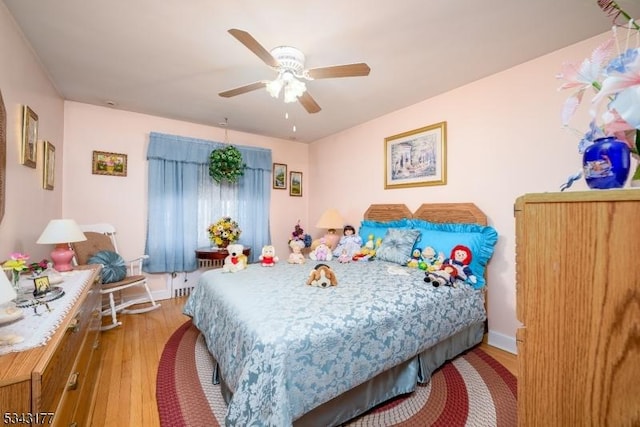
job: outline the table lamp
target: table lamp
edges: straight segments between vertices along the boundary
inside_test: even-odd
[[[16,292],[4,271],[0,269],[0,324],[7,323],[22,317],[22,310],[16,307],[14,303],[12,302],[17,296]],[[12,334],[3,334],[0,329],[0,345],[9,345],[18,343],[23,341],[25,339],[20,336]]]
[[[63,272],[72,270],[71,261],[74,255],[74,251],[70,248],[69,243],[83,241],[87,240],[77,223],[71,219],[55,219],[51,220],[37,241],[38,244],[56,244],[56,248],[51,253],[51,258],[54,264],[54,269],[59,272]]]
[[[325,242],[332,250],[335,249],[341,237],[336,231],[336,229],[342,229],[344,225],[344,221],[337,209],[332,208],[325,211],[317,222],[316,227],[327,229],[327,234],[324,236]]]

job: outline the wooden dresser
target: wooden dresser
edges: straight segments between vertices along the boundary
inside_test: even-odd
[[[640,426],[640,190],[623,190],[595,190],[584,192],[529,194],[518,198],[515,204],[516,231],[517,295],[517,316],[524,326],[517,331],[518,361],[518,426]]]
[[[3,425],[27,425],[17,421],[31,417],[34,425],[41,424],[63,426],[89,426],[95,388],[101,362],[100,337],[100,296],[97,279],[99,269],[91,269],[91,273],[82,292],[70,311],[46,345],[21,352],[7,354],[0,357],[0,406]]]

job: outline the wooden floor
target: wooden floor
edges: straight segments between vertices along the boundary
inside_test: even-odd
[[[102,333],[103,362],[99,380],[92,426],[140,426],[151,427],[160,426],[155,394],[157,368],[165,344],[173,332],[189,318],[181,313],[186,297],[172,299],[161,301],[161,308],[142,314],[121,316],[122,326]],[[480,347],[516,375],[516,356],[483,343]]]

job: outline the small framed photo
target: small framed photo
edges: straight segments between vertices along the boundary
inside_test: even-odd
[[[20,160],[23,165],[33,168],[36,168],[36,152],[38,136],[38,116],[31,108],[25,105],[23,108],[22,139]]]
[[[97,151],[93,151],[92,162],[92,173],[100,175],[108,175],[126,177],[127,175],[127,155],[125,154],[107,152]]]
[[[273,180],[273,189],[281,189],[286,190],[287,186],[287,165],[285,164],[273,163],[273,168],[272,172]]]
[[[440,185],[446,185],[446,122],[442,122],[385,138],[385,179],[384,188],[388,189]]]
[[[51,289],[49,280],[48,276],[41,276],[33,279],[34,281],[35,289],[33,293],[34,297],[42,296],[49,292]]]
[[[302,179],[303,175],[302,172],[290,171],[289,184],[290,188],[289,193],[290,196],[296,196],[301,197],[303,189],[303,183]]]
[[[54,190],[55,165],[55,146],[48,141],[43,141],[44,164],[43,173],[43,188],[47,190]]]

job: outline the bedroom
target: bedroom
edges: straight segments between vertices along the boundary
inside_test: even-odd
[[[559,186],[579,165],[575,136],[560,128],[560,109],[567,95],[557,91],[558,83],[555,77],[563,61],[584,59],[608,35],[603,33],[437,96],[414,104],[309,144],[231,131],[229,137],[233,143],[272,148],[274,160],[304,173],[306,195],[296,199],[281,191],[272,194],[272,237],[279,253],[287,253],[285,244],[293,223],[298,219],[316,236],[323,232],[312,227],[326,207],[337,206],[348,221],[356,223],[371,202],[390,203],[400,200],[413,210],[426,200],[442,202],[473,201],[485,211],[500,237],[487,275],[491,288],[489,303],[491,343],[515,353],[515,331],[519,324],[515,315],[515,230],[513,204],[517,196],[530,192],[558,191]],[[119,225],[126,239],[122,245],[125,254],[143,253],[146,203],[144,194],[146,175],[145,146],[150,130],[219,141],[224,139],[224,129],[62,100],[17,30],[4,4],[0,9],[0,36],[3,58],[0,70],[0,88],[7,110],[7,209],[0,227],[0,254],[24,249],[36,257],[45,257],[50,249],[33,244],[50,218],[65,215],[84,223],[107,218]],[[440,121],[448,121],[448,185],[395,190],[383,190],[383,138]],[[30,104],[40,116],[41,134],[55,144],[60,156],[56,171],[56,188],[52,191],[42,190],[38,172],[18,164],[17,148],[19,115],[18,105]],[[129,157],[129,176],[125,179],[92,176],[90,170],[90,154],[92,150],[127,153]],[[166,291],[166,277],[153,279],[153,289],[160,293]],[[124,202],[132,208],[126,213],[113,198]],[[586,189],[584,182],[574,184],[574,189]]]

